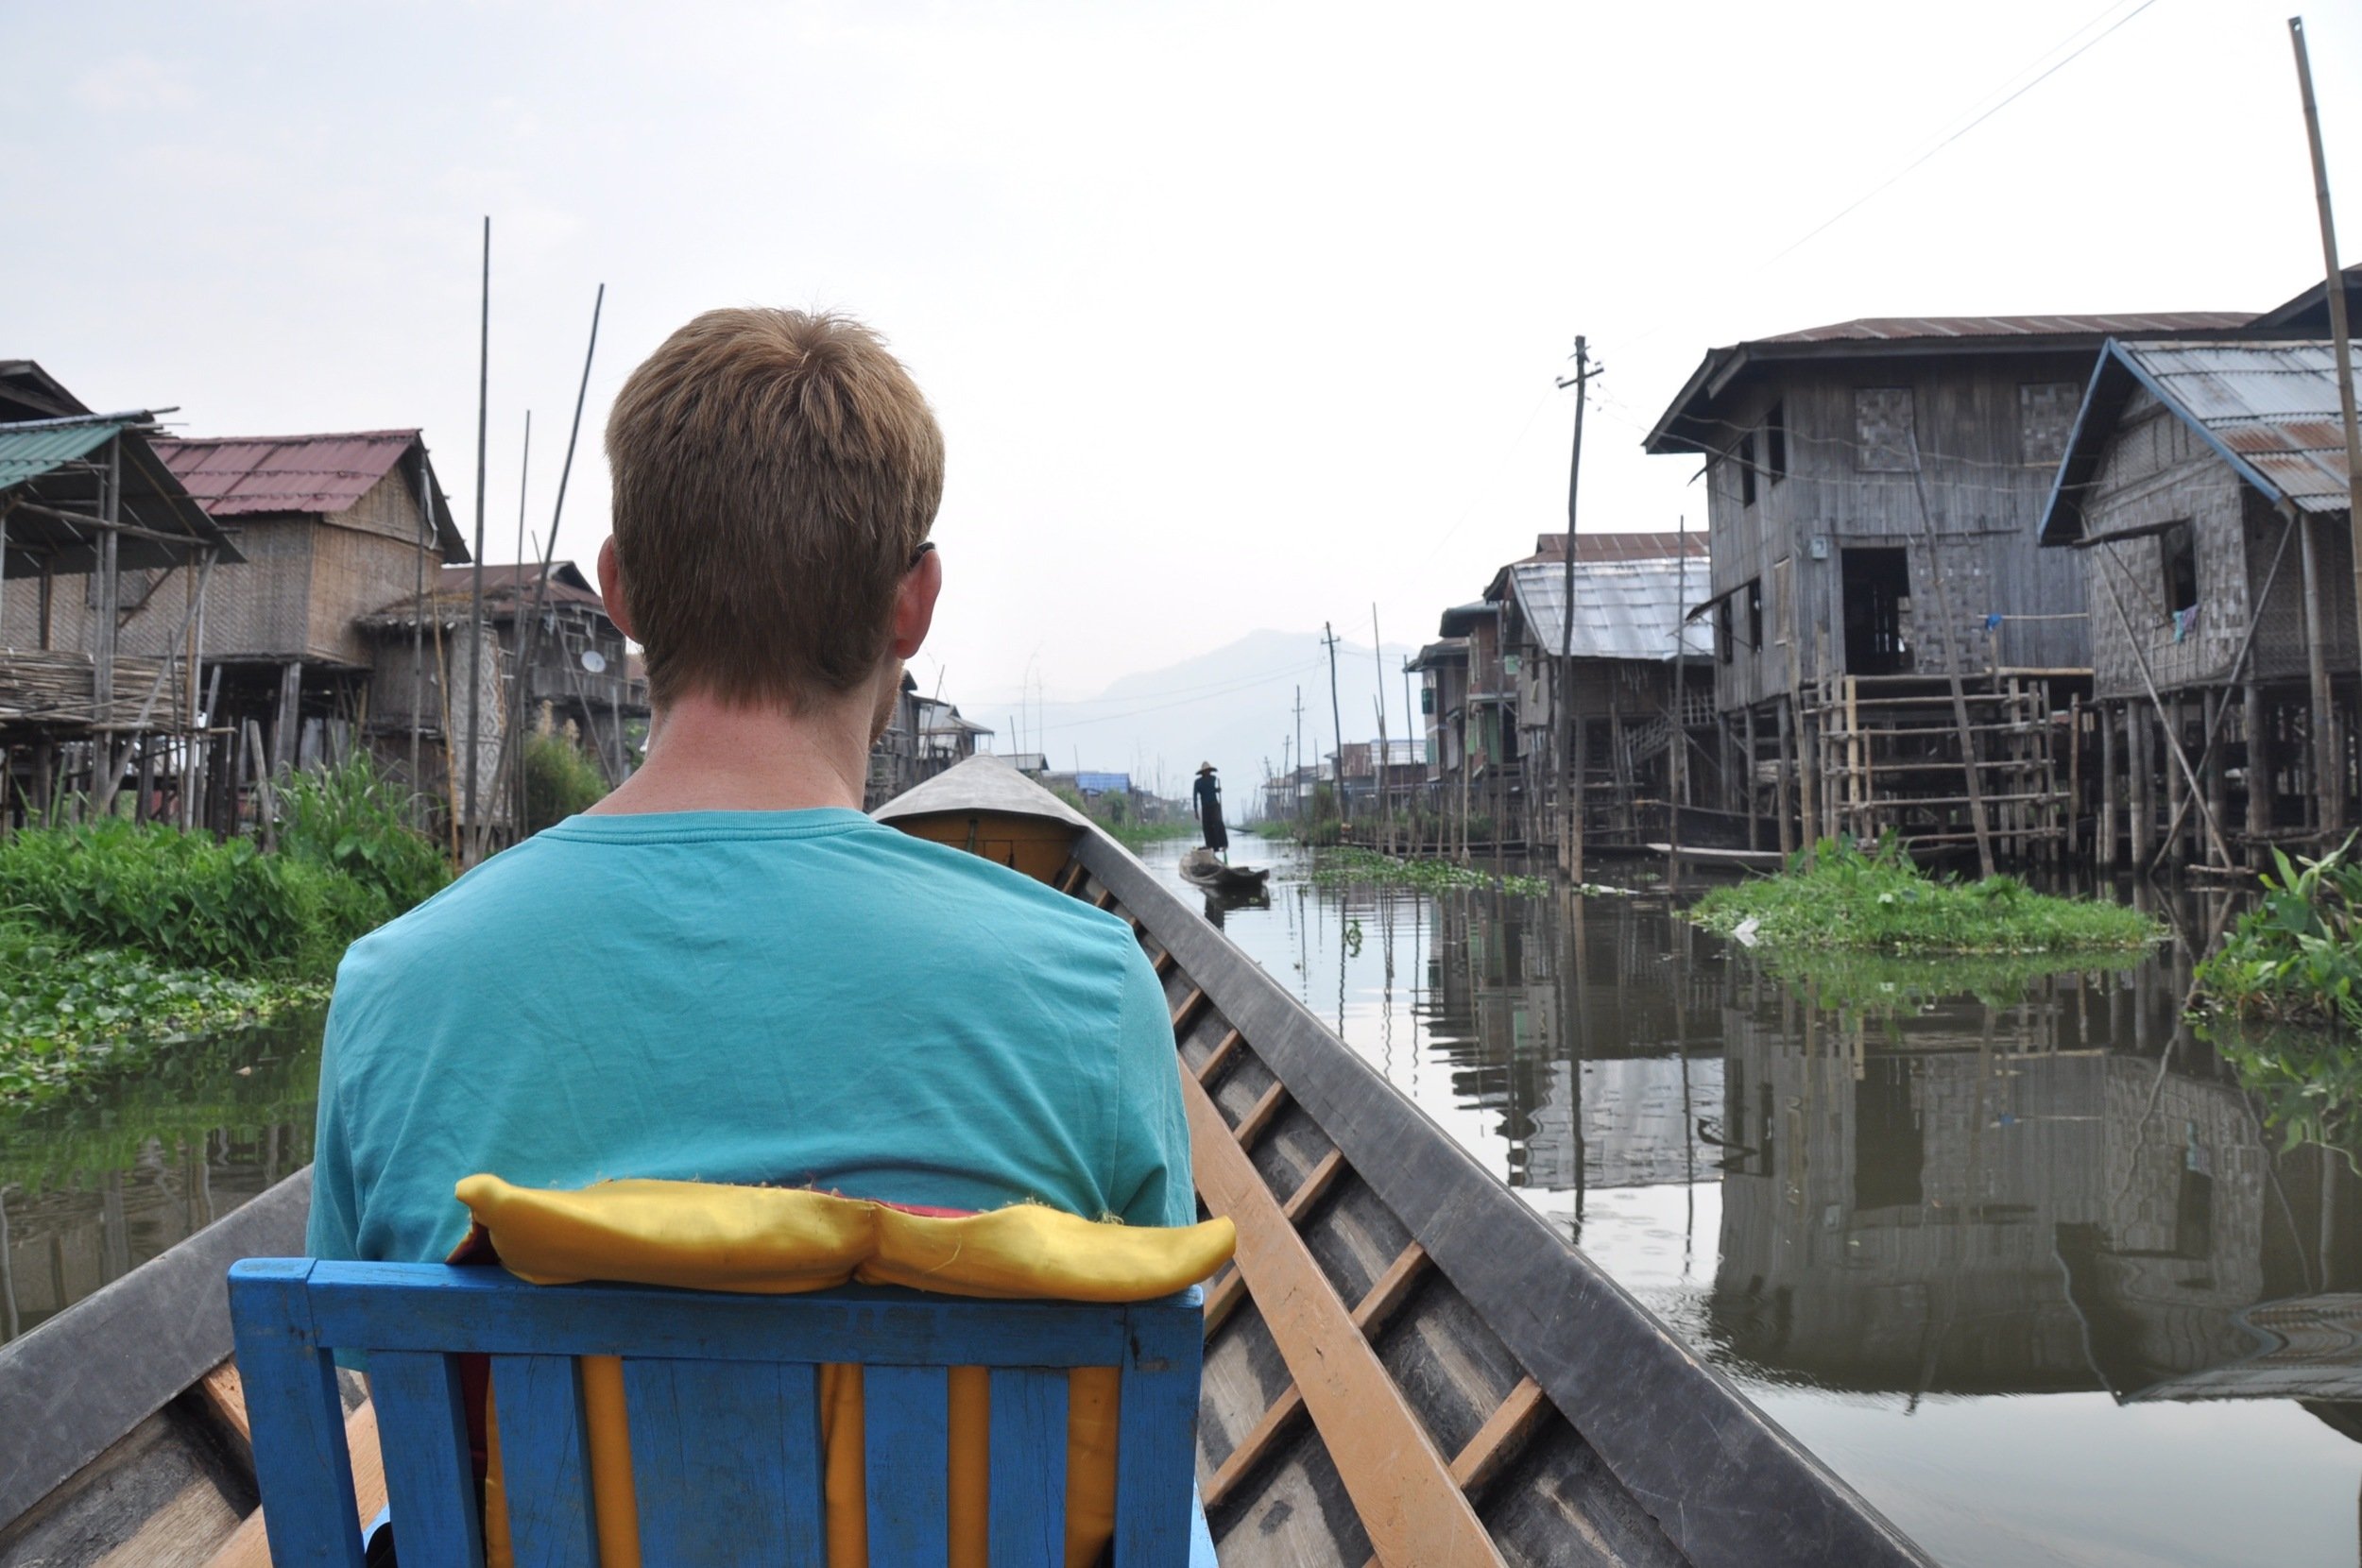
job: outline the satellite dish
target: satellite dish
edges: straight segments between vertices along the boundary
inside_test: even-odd
[[[585,670],[594,674],[604,673],[608,662],[603,655],[595,649],[587,649],[580,655],[580,662]]]

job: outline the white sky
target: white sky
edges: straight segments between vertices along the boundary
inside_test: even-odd
[[[474,494],[477,223],[494,217],[489,558],[514,555],[520,422],[535,410],[532,528],[545,529],[594,285],[610,292],[559,552],[588,560],[607,527],[599,429],[622,374],[696,310],[740,301],[846,308],[885,331],[936,403],[951,452],[941,540],[950,584],[920,680],[988,717],[1026,680],[1053,694],[1083,695],[1267,627],[1366,633],[1374,601],[1388,641],[1413,641],[1564,515],[1569,395],[1550,388],[1581,330],[1608,367],[1585,438],[1584,528],[1703,526],[1689,462],[1642,457],[1637,440],[1709,345],[1863,315],[2268,307],[2321,276],[2284,2],[2162,0],[1823,234],[1781,251],[2077,41],[2141,6],[1992,0],[1977,5],[1144,6],[43,6],[2,4],[0,354],[34,356],[94,407],[179,404],[193,435],[423,425],[463,522]],[[2362,255],[2362,3],[2308,4],[2313,58],[2351,261]]]

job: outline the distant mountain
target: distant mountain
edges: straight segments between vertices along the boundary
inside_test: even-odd
[[[1236,821],[1250,815],[1267,766],[1275,774],[1292,758],[1296,738],[1295,697],[1301,688],[1305,757],[1324,757],[1334,749],[1327,652],[1319,634],[1263,630],[1178,664],[1121,678],[1091,699],[1038,703],[1031,715],[977,710],[969,716],[996,726],[995,749],[1045,752],[1053,768],[1130,772],[1141,785],[1156,789],[1161,758],[1163,793],[1184,796],[1199,763],[1211,759],[1224,778],[1229,815]],[[1388,643],[1375,661],[1369,645],[1341,639],[1337,647],[1337,706],[1348,741],[1374,740],[1379,731],[1375,703],[1383,666],[1388,736],[1405,738],[1405,660],[1417,650]],[[1422,735],[1424,724],[1413,715],[1407,734]],[[1416,676],[1412,676],[1410,702],[1416,704]]]

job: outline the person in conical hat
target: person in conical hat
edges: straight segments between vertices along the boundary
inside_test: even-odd
[[[1226,861],[1227,836],[1223,817],[1220,782],[1215,765],[1207,760],[1199,769],[1193,787],[1193,808],[1201,822],[1205,847],[1222,853]]]

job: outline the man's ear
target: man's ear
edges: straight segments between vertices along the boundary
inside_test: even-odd
[[[893,612],[891,652],[896,659],[905,661],[916,655],[931,629],[932,620],[942,585],[941,552],[929,549],[905,574],[899,588]]]
[[[610,535],[601,545],[596,565],[600,589],[608,615],[626,639],[637,639],[626,601],[614,539]]]

